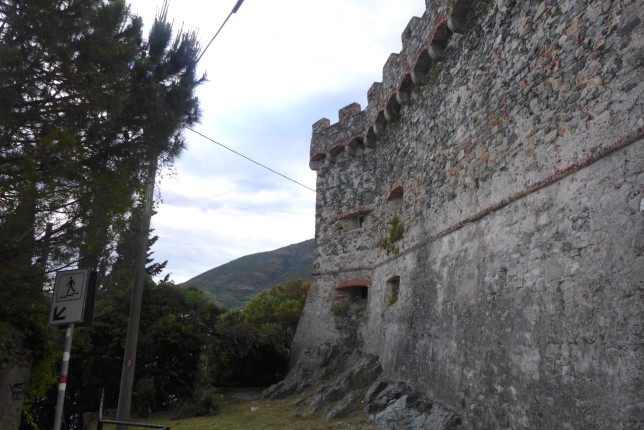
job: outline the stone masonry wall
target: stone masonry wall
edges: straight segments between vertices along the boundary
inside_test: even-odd
[[[429,2],[425,15],[412,18],[402,35],[403,51],[388,58],[383,71],[383,82],[372,84],[365,109],[354,103],[340,110],[338,124],[323,118],[313,126],[310,167],[317,171],[316,248],[314,280],[292,350],[294,364],[306,349],[322,342],[344,343],[379,356],[385,374],[426,393],[461,414],[466,428],[644,428],[644,355],[642,345],[644,302],[644,3],[637,1],[463,1]],[[350,286],[368,289],[368,298],[351,326],[338,324],[338,304],[359,302]],[[395,216],[404,224],[404,235],[392,246],[386,243]],[[395,279],[398,300],[390,300]]]

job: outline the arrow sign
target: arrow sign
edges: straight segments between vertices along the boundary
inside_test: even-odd
[[[55,306],[53,312],[53,321],[61,321],[65,320],[65,316],[63,314],[66,309],[66,307],[62,307],[59,312],[57,306]]]
[[[89,271],[85,269],[63,271],[57,273],[53,291],[52,304],[49,317],[49,325],[61,325],[79,323],[83,321],[84,317],[85,304],[87,300],[89,280],[90,276]]]

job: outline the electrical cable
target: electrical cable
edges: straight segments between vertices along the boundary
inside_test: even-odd
[[[315,192],[317,191],[274,170],[269,167],[258,162],[232,149],[197,131],[185,125],[185,128],[202,137],[244,158],[270,171],[311,191]],[[223,28],[231,16],[238,11],[244,0],[238,0],[237,2],[231,11],[218,30],[200,54],[194,64],[198,63],[208,48]]]
[[[269,167],[254,160],[249,157],[234,150],[195,130],[188,126],[185,126],[185,128],[202,137],[242,157],[276,174],[309,190],[317,193],[317,191],[295,180],[288,177],[281,173],[276,171]]]
[[[223,28],[224,26],[232,15],[233,14],[237,12],[244,0],[238,0],[237,2],[231,11],[218,30],[200,54],[195,62],[196,65],[200,60],[208,48]]]

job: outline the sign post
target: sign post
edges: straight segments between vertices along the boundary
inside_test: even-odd
[[[58,391],[53,430],[60,430],[61,426],[65,393],[66,389],[68,371],[71,348],[74,324],[69,324],[66,330],[66,334],[64,346],[63,358],[61,368],[61,373],[58,386]]]
[[[91,324],[93,317],[94,300],[96,285],[96,274],[84,269],[57,272],[53,291],[52,304],[49,317],[49,325],[66,325],[66,332],[61,370],[58,387],[58,392],[53,430],[60,430],[62,420],[64,400],[67,382],[74,323]]]

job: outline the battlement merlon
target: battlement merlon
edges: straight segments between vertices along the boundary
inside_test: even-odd
[[[353,103],[339,110],[339,122],[331,125],[329,120],[325,118],[321,119],[313,125],[313,132],[311,142],[311,151],[310,166],[312,170],[317,170],[316,162],[328,156],[332,157],[340,151],[348,149],[347,146],[356,144],[356,139],[362,140],[361,132],[365,130],[367,125],[366,118],[366,112],[362,111],[359,103]]]
[[[323,118],[314,124],[311,142],[309,166],[313,170],[318,170],[320,163],[328,157],[332,161],[336,155],[344,150],[351,154],[356,146],[361,145],[367,148],[375,148],[378,136],[385,132],[387,123],[398,120],[402,105],[411,103],[411,88],[429,83],[431,69],[435,63],[443,60],[448,41],[453,33],[463,33],[467,27],[467,14],[474,4],[476,0],[449,0],[434,3],[421,17],[412,17],[401,36],[402,48],[400,53],[390,55],[383,69],[383,83],[374,83],[368,91],[368,104],[364,111],[360,111],[360,105],[355,102],[339,110],[339,121],[331,126],[329,119]]]

